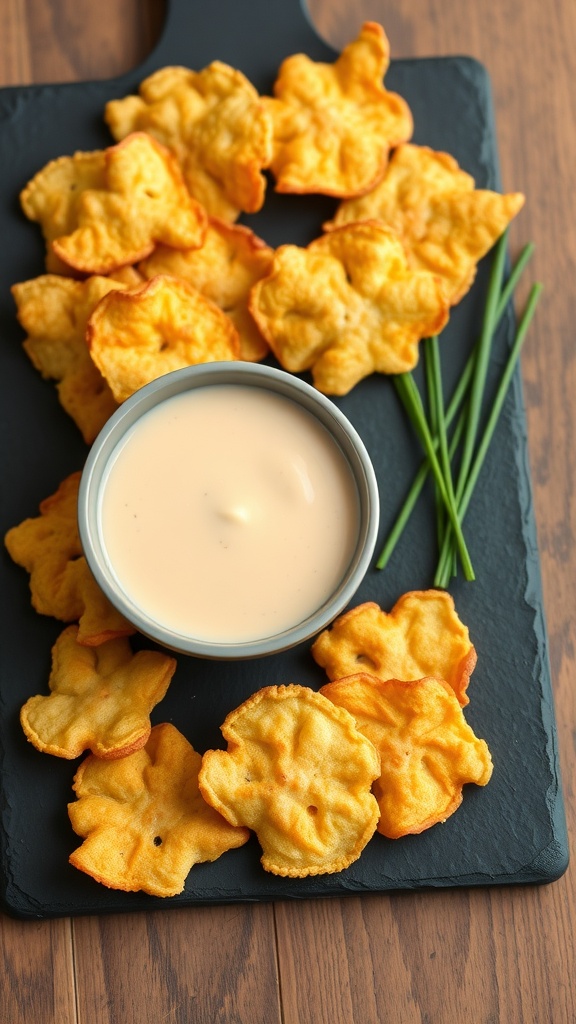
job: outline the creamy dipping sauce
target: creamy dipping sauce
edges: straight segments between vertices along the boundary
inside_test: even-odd
[[[241,642],[265,638],[296,625],[320,608],[339,585],[353,557],[359,535],[359,499],[349,463],[327,430],[301,406],[273,391],[242,385],[221,384],[197,388],[175,395],[144,414],[128,432],[113,457],[101,489],[100,528],[109,563],[121,588],[147,616],[174,632],[212,642]]]

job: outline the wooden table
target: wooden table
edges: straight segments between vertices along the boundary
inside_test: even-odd
[[[573,868],[550,886],[355,897],[339,900],[237,906],[40,922],[21,922],[0,916],[0,939],[4,968],[0,991],[0,1020],[14,1024],[129,1024],[133,1022],[326,1024],[491,1022],[568,1024],[576,1019],[576,894]],[[576,517],[576,361],[574,357],[576,234],[574,219],[576,6],[569,0],[544,5],[534,0],[470,0],[465,4],[415,0],[406,5],[377,0],[315,0],[310,10],[322,35],[338,48],[354,36],[367,16],[385,24],[394,57],[463,54],[475,56],[489,68],[493,86],[504,189],[524,191],[529,200],[521,222],[510,231],[512,252],[530,238],[538,244],[532,274],[545,283],[545,292],[522,360],[531,457],[567,815],[570,830],[576,819],[574,783],[576,555],[573,540]],[[112,77],[137,64],[159,38],[164,12],[161,0],[3,0],[0,42],[0,85]]]

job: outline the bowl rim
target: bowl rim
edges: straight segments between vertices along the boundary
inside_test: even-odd
[[[359,587],[368,569],[375,548],[379,524],[379,492],[373,465],[363,441],[353,425],[333,401],[298,376],[265,364],[231,361],[197,364],[172,371],[145,385],[124,401],[102,428],[89,451],[81,476],[78,499],[78,524],[82,549],[94,577],[108,599],[141,634],[175,652],[203,658],[223,660],[243,660],[279,653],[310,639],[329,625],[344,609]],[[306,618],[281,632],[257,639],[227,643],[186,636],[157,622],[134,603],[120,586],[111,569],[99,529],[99,506],[107,469],[121,439],[141,417],[164,401],[184,392],[215,384],[232,384],[259,387],[291,399],[314,416],[327,430],[346,458],[357,486],[359,509],[358,539],[349,567],[339,585],[322,606]]]

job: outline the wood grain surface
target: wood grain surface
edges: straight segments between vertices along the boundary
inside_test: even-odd
[[[372,896],[296,903],[238,906],[42,922],[19,922],[0,916],[0,953],[4,967],[0,988],[0,1022],[8,1024],[248,1024],[413,1024],[496,1024],[572,1024],[576,1019],[576,894],[573,867],[560,880],[548,886]],[[338,48],[355,35],[362,21],[369,17],[384,23],[395,57],[467,54],[486,64],[492,81],[504,189],[525,191],[528,204],[511,231],[512,252],[532,238],[537,247],[531,275],[546,286],[522,361],[530,449],[566,807],[571,835],[576,818],[574,783],[575,724],[576,492],[576,368],[574,334],[576,321],[574,183],[576,160],[576,4],[571,0],[442,0],[413,0],[405,5],[379,0],[314,0],[309,9],[320,34]],[[107,78],[133,67],[150,51],[161,31],[165,11],[159,0],[1,0],[0,85]]]

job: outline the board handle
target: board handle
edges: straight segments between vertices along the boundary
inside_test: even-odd
[[[178,64],[198,70],[215,60],[220,60],[246,73],[256,88],[262,91],[269,91],[282,60],[291,53],[305,52],[314,60],[333,61],[336,53],[318,34],[314,26],[305,0],[167,0],[165,24],[155,47],[140,65],[123,76],[123,80],[138,81],[159,67]]]

